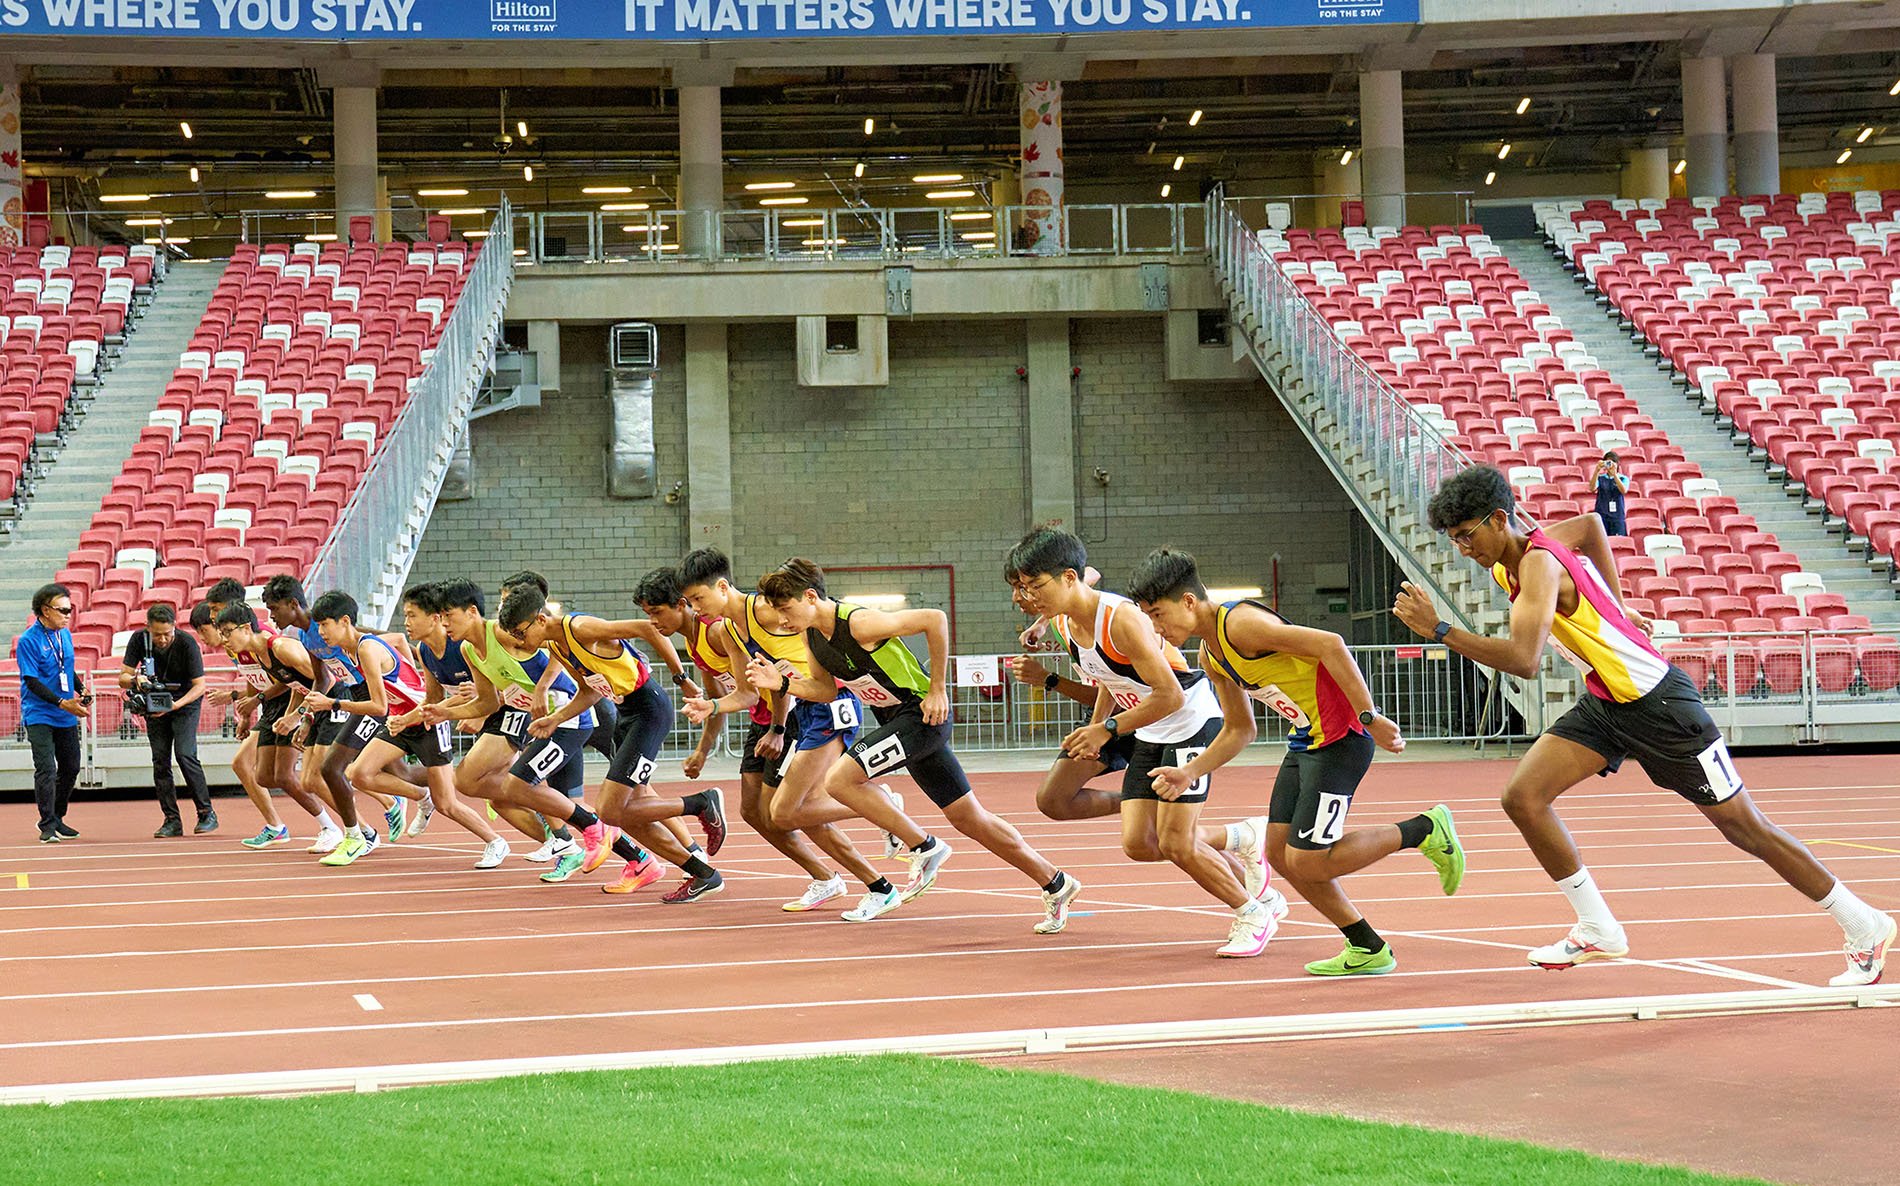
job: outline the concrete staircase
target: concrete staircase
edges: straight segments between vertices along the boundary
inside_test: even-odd
[[[1821,576],[1829,591],[1847,597],[1851,612],[1867,616],[1877,630],[1900,630],[1900,603],[1891,584],[1845,548],[1841,535],[1823,528],[1818,509],[1809,511],[1739,445],[1702,410],[1699,397],[1690,395],[1622,323],[1614,310],[1585,288],[1581,277],[1554,256],[1545,240],[1500,242],[1510,260],[1575,337],[1670,439],[1767,531],[1775,532],[1783,548],[1797,556],[1805,570]]]
[[[201,319],[223,271],[223,263],[176,263],[130,334],[116,366],[93,391],[89,407],[56,456],[19,525],[0,548],[0,611],[24,622],[33,590],[52,580],[76,544],[137,441]]]

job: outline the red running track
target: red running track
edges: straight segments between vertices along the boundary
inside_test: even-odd
[[[390,846],[346,869],[321,868],[297,846],[250,853],[236,843],[255,822],[240,801],[225,804],[226,829],[215,836],[155,842],[147,805],[79,805],[70,818],[85,838],[52,848],[33,844],[30,807],[0,808],[0,883],[0,1086],[919,1035],[1030,1027],[1258,1016],[1823,985],[1841,966],[1834,924],[1765,867],[1726,845],[1694,810],[1633,774],[1593,782],[1563,800],[1564,813],[1633,940],[1633,960],[1553,974],[1528,967],[1522,950],[1561,935],[1571,916],[1496,805],[1509,762],[1379,762],[1355,805],[1355,822],[1397,819],[1443,799],[1456,809],[1472,867],[1460,895],[1444,899],[1428,863],[1405,852],[1349,880],[1349,890],[1400,956],[1400,971],[1384,978],[1324,981],[1305,976],[1300,964],[1336,952],[1340,936],[1300,902],[1263,958],[1217,960],[1228,915],[1170,865],[1134,865],[1120,854],[1114,821],[1049,822],[1034,811],[1034,774],[978,776],[978,791],[1087,888],[1065,934],[1038,937],[1039,894],[998,860],[944,831],[958,850],[935,890],[874,924],[845,924],[834,911],[792,916],[777,909],[806,879],[739,825],[718,862],[729,878],[724,894],[686,906],[662,906],[658,887],[628,899],[597,892],[611,869],[555,887],[538,883],[539,868],[514,859],[491,873],[471,870],[478,844],[442,818],[421,841]],[[1807,842],[1872,904],[1900,909],[1900,786],[1885,758],[1746,759],[1741,769],[1771,817]],[[1271,767],[1218,775],[1209,819],[1223,821],[1264,811]]]

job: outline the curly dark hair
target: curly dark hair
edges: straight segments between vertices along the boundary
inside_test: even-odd
[[[1487,517],[1497,510],[1503,510],[1509,518],[1515,512],[1515,500],[1512,488],[1504,473],[1494,466],[1480,465],[1465,470],[1443,481],[1428,505],[1428,522],[1434,530],[1445,531],[1458,524]]]

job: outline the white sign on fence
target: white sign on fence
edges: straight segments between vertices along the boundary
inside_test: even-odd
[[[998,687],[1003,683],[1000,668],[1000,656],[992,655],[958,656],[954,657],[955,671],[955,682],[958,686],[987,688]]]

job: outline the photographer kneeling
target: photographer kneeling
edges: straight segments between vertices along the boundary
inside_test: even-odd
[[[165,818],[154,837],[177,837],[183,834],[172,767],[174,753],[197,811],[196,834],[216,831],[218,824],[197,750],[197,735],[205,683],[202,657],[195,638],[176,629],[174,607],[160,602],[147,609],[147,629],[132,635],[127,644],[118,683],[126,692],[126,709],[144,718],[152,756],[154,785]]]

